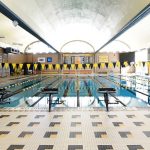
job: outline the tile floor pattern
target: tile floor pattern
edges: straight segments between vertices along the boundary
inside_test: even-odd
[[[5,109],[4,111],[0,109],[0,150],[150,150],[150,111],[148,110],[112,111],[108,112],[95,110],[72,110],[47,112],[33,111],[11,111]]]

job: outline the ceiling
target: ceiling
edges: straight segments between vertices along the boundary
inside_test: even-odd
[[[116,34],[119,32],[122,27],[126,24],[135,16],[146,6],[150,3],[150,0],[85,0],[10,0],[0,0],[2,2],[23,20],[37,33],[46,41],[56,49],[62,52],[93,52],[97,50],[101,47]],[[15,46],[23,52],[29,44],[33,42],[39,40],[34,37],[18,26],[15,27],[9,19],[0,14],[0,38],[0,43],[6,43]],[[140,29],[136,31],[131,31],[132,35],[126,32],[121,36],[116,39],[115,43],[119,43],[119,45],[125,44],[131,50],[140,48],[146,45],[144,41],[140,46],[135,39],[139,33],[136,32]],[[150,35],[148,29],[140,30],[140,35],[143,34],[142,39],[149,38],[150,40]],[[84,41],[92,46],[86,46],[80,41]],[[145,23],[150,26],[150,17],[147,19],[149,23]],[[72,46],[65,44],[71,42]],[[49,50],[45,50],[49,52],[53,52],[50,48]],[[64,45],[67,45],[66,50],[64,46]],[[72,41],[75,41],[74,45]],[[42,50],[39,48],[39,52]],[[144,35],[149,34],[145,37]],[[133,38],[135,41],[132,41]],[[135,37],[133,37],[135,33]],[[125,38],[128,36],[129,38]]]
[[[23,50],[26,46],[27,45],[33,41],[37,40],[37,39],[27,32],[20,27],[19,26],[15,27],[12,22],[11,20],[10,20],[2,14],[0,12],[0,46],[3,47],[9,47],[9,46],[13,47],[17,49],[21,49],[23,52]]]
[[[103,48],[102,47],[101,52],[124,52],[137,51],[146,49],[150,48],[150,14],[145,17],[139,22],[129,29],[124,33],[122,34],[112,42]]]

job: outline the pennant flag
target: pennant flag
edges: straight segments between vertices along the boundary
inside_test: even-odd
[[[30,69],[32,69],[32,72],[34,70],[34,66],[32,62]]]
[[[78,68],[81,69],[82,68],[82,64],[78,64]]]
[[[71,67],[71,64],[67,64],[67,67],[70,71]]]
[[[28,71],[29,69],[31,65],[32,64],[27,64],[27,65]]]
[[[145,62],[142,62],[143,67],[145,67]]]
[[[19,64],[19,68],[22,69],[23,68],[23,64]]]
[[[135,67],[139,66],[138,65],[137,61],[136,63],[135,61]]]
[[[126,67],[128,66],[128,62],[126,60],[124,63],[125,68]]]
[[[7,64],[10,66],[8,67],[13,69],[12,63]]]
[[[55,64],[54,64],[52,64],[54,71],[56,66]]]
[[[142,62],[140,60],[138,63],[139,68],[140,67],[142,66]]]
[[[52,64],[48,64],[48,69],[52,70],[53,67]]]
[[[39,64],[34,64],[34,69],[36,70],[38,65]]]
[[[100,70],[100,63],[98,63],[98,67]]]
[[[16,64],[16,68],[18,69],[19,68],[19,64]]]
[[[136,66],[136,62],[134,62],[134,68]]]
[[[45,64],[46,71],[48,68],[48,64]]]
[[[40,71],[41,71],[41,63],[38,63],[37,69]]]
[[[13,69],[15,69],[16,65],[17,64],[13,63],[12,64]]]
[[[105,63],[106,68],[108,68],[108,63]]]
[[[93,65],[94,68],[97,68],[98,66],[97,62],[96,64],[95,62]]]
[[[63,67],[63,64],[60,64],[60,68],[62,71]]]
[[[2,69],[5,65],[5,63],[2,63]]]
[[[67,69],[67,64],[63,64],[64,69]]]
[[[113,68],[113,63],[111,62],[108,63],[108,68]]]
[[[120,67],[120,62],[118,60],[116,63],[117,68],[118,67]]]
[[[75,64],[71,64],[71,68],[74,69],[75,69]]]
[[[145,64],[148,68],[150,66],[150,62],[145,62]]]
[[[115,69],[116,65],[116,62],[113,62],[113,66]]]
[[[85,70],[86,67],[86,64],[82,64],[82,66]]]
[[[93,64],[90,64],[90,68],[92,69],[93,68]]]
[[[90,67],[90,64],[86,64],[87,69],[91,68]]]
[[[8,63],[4,63],[6,64],[4,65],[7,70],[9,66],[9,64]]]
[[[60,68],[60,64],[56,64],[56,69],[59,70]]]
[[[75,64],[76,69],[78,69],[78,64]]]
[[[101,67],[104,68],[105,68],[105,63],[101,63]]]
[[[45,64],[41,64],[42,70],[46,69],[45,68]]]

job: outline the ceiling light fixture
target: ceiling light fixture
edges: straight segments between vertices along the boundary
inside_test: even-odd
[[[15,27],[19,25],[17,24],[19,24],[17,20],[15,20],[12,22]]]

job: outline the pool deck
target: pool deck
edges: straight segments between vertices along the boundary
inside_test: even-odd
[[[47,109],[25,108],[4,108],[0,109],[0,150],[41,150],[49,150],[47,149],[56,150],[150,150],[150,107],[146,108],[110,108],[110,112],[106,112],[104,108],[66,108],[55,108],[49,113]],[[6,84],[12,82],[14,78],[0,78],[0,83]]]
[[[47,110],[15,108],[11,109],[4,109],[0,109],[0,150],[13,150],[17,149],[30,150],[45,150],[49,149],[56,150],[117,150],[150,150],[150,109],[139,109],[115,110],[111,110],[107,112],[101,109],[80,109],[76,108],[68,109],[64,109],[58,108],[51,111],[53,112],[48,112]]]

